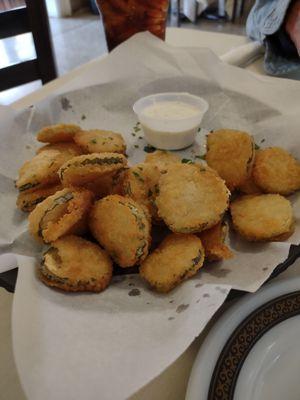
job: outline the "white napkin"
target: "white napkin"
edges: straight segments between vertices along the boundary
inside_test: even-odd
[[[15,255],[13,254],[8,253],[0,256],[0,273],[2,273],[15,268],[17,267],[17,260]]]
[[[220,57],[221,60],[226,63],[229,64],[241,67],[245,67],[247,65],[251,63],[256,59],[260,57],[264,52],[264,48],[262,44],[257,41],[251,42],[234,48],[229,51],[221,56]]]

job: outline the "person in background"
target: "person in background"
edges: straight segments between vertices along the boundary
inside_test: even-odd
[[[256,0],[255,4],[252,9],[248,17],[246,27],[247,34],[250,38],[264,43],[266,48],[264,67],[267,73],[274,75],[282,75],[300,69],[300,0]]]

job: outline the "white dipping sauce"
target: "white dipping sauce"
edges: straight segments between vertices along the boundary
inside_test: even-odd
[[[208,103],[200,97],[184,93],[169,93],[163,93],[155,94],[141,98],[133,105],[133,109],[136,114],[143,129],[145,138],[148,143],[157,148],[167,150],[176,150],[185,148],[191,145],[194,141],[204,115],[208,108]]]
[[[142,115],[153,118],[161,120],[178,120],[193,117],[200,113],[198,108],[190,104],[179,101],[164,101],[162,102],[157,102],[148,106],[142,111]]]

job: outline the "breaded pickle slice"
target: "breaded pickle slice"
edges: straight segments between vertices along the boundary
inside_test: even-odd
[[[37,140],[41,142],[48,143],[68,142],[73,140],[75,134],[81,130],[82,129],[78,126],[73,124],[55,124],[57,125],[53,125],[47,126],[41,129],[37,134]]]
[[[146,212],[143,207],[133,200],[119,195],[110,195],[96,202],[92,208],[90,215],[89,222],[90,228],[93,235],[98,241],[103,246],[118,265],[124,268],[132,266],[139,263],[147,256],[150,244],[150,232],[151,226]]]
[[[124,193],[139,203],[143,205],[148,209],[151,216],[156,220],[158,220],[157,209],[155,202],[155,199],[158,193],[158,184],[161,174],[159,168],[154,164],[140,163],[128,169],[125,174],[124,181]]]
[[[53,242],[62,236],[73,233],[82,233],[85,231],[87,224],[87,214],[91,207],[93,199],[93,194],[87,190],[81,189],[75,189],[65,188],[50,196],[36,206],[36,208],[29,214],[29,231],[37,240],[47,243]]]
[[[115,153],[94,153],[85,155],[77,156],[71,159],[63,165],[61,167],[59,171],[59,177],[64,186],[83,186],[88,183],[93,182],[97,179],[106,174],[118,171],[119,169],[123,169],[127,164],[127,160],[124,155]]]
[[[84,291],[97,292],[103,291],[110,283],[112,276],[112,262],[107,253],[97,245],[74,235],[70,235],[59,239],[52,243],[50,248],[44,255],[41,265],[38,268],[39,278],[47,285],[51,287],[55,287],[68,292],[80,292]]]
[[[271,241],[285,239],[293,233],[294,225],[294,221],[293,212],[291,204],[287,199],[280,195],[274,194],[264,194],[262,195],[249,195],[243,196],[231,203],[230,209],[234,228],[239,233],[246,239],[250,241]]]
[[[57,150],[63,152],[69,153],[72,157],[82,154],[82,150],[79,146],[72,142],[58,142],[60,143],[48,144],[47,144],[37,149],[36,154],[38,154],[44,151],[51,150]]]
[[[231,191],[244,183],[250,175],[255,155],[254,142],[252,137],[248,133],[235,130],[226,129],[222,129],[210,133],[207,137],[207,152],[205,158],[206,161],[209,166],[217,171],[221,178],[225,180],[227,186]]]
[[[253,179],[252,174],[244,183],[239,186],[239,191],[245,194],[261,194],[262,192],[261,188],[258,187],[255,183]]]
[[[126,145],[124,140],[121,134],[112,131],[95,129],[93,130],[85,131],[81,131],[77,132],[74,138],[75,143],[82,148],[85,153],[100,153],[104,152],[121,153],[125,153],[126,149]]]
[[[69,151],[63,151],[56,149],[49,149],[42,151],[23,165],[19,171],[19,177],[16,182],[16,186],[20,192],[33,191],[54,184],[59,183],[59,177],[57,173],[60,167],[67,161],[73,157],[73,154]]]
[[[225,243],[225,239],[228,232],[228,228],[227,224],[223,222],[219,222],[219,223],[211,228],[204,231],[199,234],[198,235],[202,242],[203,246],[205,250],[205,259],[209,261],[220,261],[226,259],[232,258],[233,254],[232,252]]]
[[[96,200],[107,196],[111,194],[118,194],[123,195],[124,192],[123,183],[124,176],[127,168],[123,168],[113,172],[107,173],[92,181],[84,185],[84,188],[88,189],[94,193]]]
[[[57,184],[59,185],[54,185],[36,190],[32,192],[23,192],[19,194],[17,200],[16,204],[19,209],[25,212],[29,212],[33,210],[36,206],[36,205],[44,200],[51,195],[55,194],[58,191],[62,189],[62,184]]]
[[[185,280],[196,274],[203,264],[205,252],[201,241],[196,235],[188,234],[169,234],[162,242],[157,249],[146,258],[141,265],[139,273],[150,285],[153,289],[159,292],[168,292]]]
[[[181,163],[181,161],[180,157],[176,154],[172,153],[168,151],[161,150],[157,150],[152,153],[147,154],[144,162],[156,165],[162,172],[166,170],[169,165],[176,163]]]
[[[299,189],[300,189],[300,163],[284,149],[277,147],[272,147],[260,151],[257,153],[252,174],[255,182],[265,193],[279,193],[277,194],[287,195]]]
[[[159,183],[159,193],[156,198],[156,203],[159,215],[173,232],[184,233],[190,233],[199,232],[215,225],[222,219],[224,213],[228,207],[229,199],[230,194],[223,180],[213,171],[198,164],[174,164],[168,168],[167,172],[161,176]]]

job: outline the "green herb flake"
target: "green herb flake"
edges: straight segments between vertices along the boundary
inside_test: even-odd
[[[97,143],[97,138],[96,140],[95,138],[91,140],[90,143],[95,144]]]
[[[143,139],[143,137],[141,136],[139,136],[138,139]]]
[[[262,143],[266,142],[265,141],[265,139],[263,139],[259,142]]]
[[[194,162],[190,159],[183,158],[181,161],[182,163],[187,164],[194,164]]]
[[[136,134],[132,132],[131,135],[135,137],[136,135]]]
[[[259,150],[260,149],[260,145],[259,147],[255,142],[255,150]]]
[[[146,145],[144,148],[144,151],[148,153],[152,153],[152,152],[156,151],[156,148],[150,145]]]
[[[85,120],[86,119],[86,115],[84,113],[81,117],[81,120]]]
[[[139,145],[135,144],[134,146],[135,148],[139,148]]]

